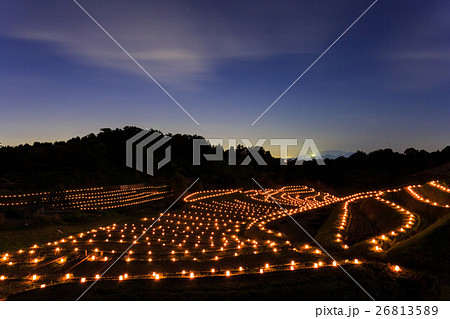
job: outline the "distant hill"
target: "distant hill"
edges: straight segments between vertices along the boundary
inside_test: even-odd
[[[326,150],[328,151],[324,151],[323,154],[321,154],[324,159],[326,158],[329,159],[335,159],[341,157],[346,157],[346,158],[354,154],[354,152],[350,152],[335,150]]]
[[[340,157],[344,157],[347,158],[356,152],[350,152],[335,150],[327,150],[320,153],[322,159],[335,159]],[[294,161],[294,163],[297,159],[306,160],[311,160],[311,159],[310,155],[304,155],[296,157],[292,158],[290,158],[286,161]]]

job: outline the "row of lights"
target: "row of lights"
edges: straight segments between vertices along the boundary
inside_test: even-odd
[[[16,202],[5,201],[0,202],[0,206],[21,206],[45,202],[51,204],[55,207],[65,208],[96,209],[107,209],[132,205],[138,204],[154,200],[144,200],[145,198],[154,197],[158,195],[162,195],[158,199],[165,197],[170,192],[166,191],[158,191],[159,188],[162,188],[166,186],[155,187],[151,186],[135,187],[122,190],[118,190],[102,191],[103,187],[98,188],[80,189],[61,191],[53,194],[62,194],[62,196],[54,196],[50,192],[15,195],[0,195],[0,198],[20,198],[23,200]],[[119,205],[109,205],[115,203]],[[42,198],[35,198],[38,196]],[[76,193],[71,195],[71,193]]]
[[[398,233],[404,233],[408,229],[412,228],[416,220],[414,214],[399,205],[395,203],[380,197],[384,192],[372,193],[371,194],[362,196],[358,196],[346,201],[343,206],[342,212],[339,218],[339,222],[337,227],[338,231],[336,234],[336,242],[340,243],[344,249],[349,249],[348,245],[343,242],[343,234],[348,226],[349,212],[348,208],[349,204],[357,200],[364,199],[370,197],[375,197],[375,199],[388,205],[399,212],[403,215],[403,219],[402,226],[397,229],[392,230],[385,234],[380,235],[367,241],[373,246],[372,250],[376,252],[380,252],[384,249],[380,246],[385,246],[391,238],[389,237],[394,237],[398,235]],[[396,190],[384,191],[387,192],[398,191],[397,188]]]
[[[149,274],[130,276],[126,273],[119,275],[116,277],[103,277],[105,279],[123,281],[129,279],[153,279],[158,280],[164,278],[189,278],[191,279],[201,277],[221,276],[230,277],[234,275],[249,274],[253,274],[257,273],[261,274],[276,271],[293,271],[299,269],[315,269],[327,267],[337,267],[343,264],[352,264],[359,265],[363,262],[357,259],[351,260],[353,261],[346,260],[339,263],[334,260],[330,263],[326,263],[321,261],[308,264],[299,264],[292,260],[289,264],[273,265],[267,263],[260,267],[254,268],[245,268],[241,266],[235,269],[227,270],[219,270],[212,268],[208,271],[190,271],[182,270],[181,272],[171,273],[161,273],[153,272]],[[71,273],[67,273],[61,278],[61,282],[74,281],[78,281],[81,283],[85,283],[92,280],[98,280],[102,277],[98,273],[93,277],[76,277]],[[36,274],[35,274],[22,278],[34,282],[42,280],[44,276]],[[4,275],[0,275],[0,281],[20,279],[15,277],[8,277]],[[41,284],[40,287],[45,288],[46,284]],[[396,271],[400,271],[399,267],[395,266]]]
[[[415,186],[410,186],[406,187],[407,192],[416,199],[425,203],[430,204],[434,206],[441,206],[436,202],[432,202],[428,199],[425,198],[417,193],[414,189],[415,188],[419,188],[423,186],[419,185],[413,185]],[[444,207],[442,204],[442,208],[443,207],[449,208],[449,205],[445,205]]]
[[[216,190],[200,191],[192,193],[182,199],[186,202],[193,202],[202,200],[214,197],[226,195],[238,192],[242,192],[241,191],[240,189],[224,189],[220,190]]]
[[[55,259],[57,264],[64,265],[71,261],[73,256],[78,257],[80,252],[92,245],[100,243],[105,243],[116,245],[120,243],[127,244],[131,242],[138,244],[140,254],[130,251],[125,257],[125,261],[129,262],[141,260],[155,261],[155,257],[166,251],[166,255],[170,256],[172,261],[177,261],[181,259],[196,261],[200,256],[209,254],[208,260],[214,260],[220,262],[223,258],[247,254],[256,254],[269,251],[274,253],[285,247],[290,247],[290,243],[281,238],[283,234],[274,234],[274,240],[260,241],[242,238],[237,235],[242,227],[266,214],[266,209],[271,221],[283,215],[274,206],[266,205],[256,205],[250,202],[241,202],[236,199],[232,201],[226,200],[217,201],[209,199],[213,193],[218,196],[216,192],[208,192],[206,197],[204,193],[192,203],[188,211],[168,213],[149,231],[156,236],[147,237],[138,243],[136,238],[148,230],[148,226],[131,224],[131,226],[126,224],[121,228],[116,225],[102,227],[74,236],[67,237],[40,247],[36,244],[27,251],[20,250],[16,256],[4,256],[19,265],[38,264],[44,266],[48,263],[40,256],[47,256],[51,254],[66,254]],[[111,251],[90,248],[94,253],[87,255],[86,249],[85,258],[80,262],[106,262],[111,260],[111,256],[103,256],[104,253],[117,254],[115,249]],[[313,264],[313,269],[326,265],[322,260]],[[220,192],[223,196],[240,190],[226,190]],[[137,256],[145,253],[153,257],[146,259]],[[321,251],[313,248],[313,253],[320,257]],[[211,274],[224,275],[214,268]],[[142,220],[151,224],[156,218]],[[154,247],[148,251],[142,252],[143,247]],[[289,265],[289,269],[298,269],[297,265]],[[24,256],[25,262],[18,260],[20,255]],[[81,277],[81,281],[86,281],[88,277]],[[229,270],[230,275],[237,270]],[[196,271],[191,271],[195,277]],[[270,266],[274,270],[278,268]]]
[[[450,188],[444,186],[439,183],[439,181],[431,181],[430,184],[431,185],[443,191],[450,193]]]
[[[264,205],[258,205],[249,201],[217,199],[217,197],[239,192],[239,189],[193,193],[184,200],[192,203],[187,211],[166,213],[151,230],[146,225],[125,224],[120,228],[115,224],[67,237],[40,247],[36,244],[28,250],[26,261],[32,256],[72,252],[65,256],[59,256],[55,261],[62,265],[67,264],[73,254],[78,258],[80,251],[99,243],[118,244],[136,243],[138,252],[131,251],[123,258],[128,262],[144,260],[155,263],[155,256],[162,255],[170,257],[172,261],[184,260],[189,261],[198,261],[200,257],[208,255],[207,260],[216,260],[219,266],[223,258],[237,256],[244,254],[258,254],[264,252],[276,253],[284,249],[292,250],[301,253],[309,251],[319,257],[323,254],[320,250],[306,245],[300,251],[291,247],[290,242],[283,239],[284,235],[265,228],[268,222],[287,216],[285,212],[280,210],[265,197]],[[321,261],[300,264],[293,261],[289,264],[266,264],[262,267],[250,268],[239,267],[235,269],[223,270],[213,267],[209,272],[194,270],[171,273],[153,272],[150,277],[156,280],[167,277],[195,278],[205,276],[230,276],[242,273],[264,273],[269,271],[292,270],[303,268],[319,268],[329,266],[336,267],[340,265],[335,261],[328,263]],[[299,194],[295,194],[296,190],[302,194],[309,192],[307,187],[291,187],[278,190],[272,190],[272,194],[280,200],[296,200],[295,208],[289,208],[288,213],[294,214],[320,207],[337,201],[364,198],[381,194],[381,192],[358,193],[344,198],[338,198],[328,194],[317,194],[309,196],[301,203]],[[241,228],[256,225],[262,230],[274,237],[260,242],[255,239],[241,237]],[[102,255],[103,253],[118,254],[115,249],[110,251],[106,249],[90,248],[94,254],[87,255],[81,262],[111,261],[111,257]],[[64,280],[75,279],[84,284],[92,277],[76,277],[71,274],[65,274]],[[148,231],[153,235],[138,242],[136,238]],[[255,190],[242,193],[254,201]],[[130,278],[128,274],[122,274],[116,278],[119,282]],[[3,260],[15,264],[8,258],[19,258],[6,254]],[[132,276],[132,278],[149,278],[148,274]],[[45,266],[44,259],[35,257],[33,259]],[[153,223],[155,219],[144,218],[143,222]],[[355,259],[349,263],[360,264],[361,260]],[[39,279],[40,275],[34,275],[33,282]],[[5,280],[8,275],[1,275],[0,280]],[[18,255],[24,254],[25,250],[19,250]],[[149,251],[143,247],[154,247]],[[101,275],[96,275],[94,279],[99,279]],[[146,258],[138,257],[147,254]],[[50,246],[56,246],[49,251]],[[216,197],[215,201],[210,199]]]

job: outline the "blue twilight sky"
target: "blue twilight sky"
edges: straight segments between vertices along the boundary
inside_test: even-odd
[[[269,111],[253,127],[251,124],[374,0],[242,1],[120,1],[78,0],[80,4],[200,122],[199,127],[167,97],[72,0],[15,0],[0,2],[0,141],[4,145],[61,140],[98,132],[101,127],[121,127],[129,125],[159,129],[164,132],[198,134],[208,137],[267,138],[313,138],[320,150],[368,151],[388,147],[401,151],[410,146],[430,150],[440,149],[450,144],[450,2],[446,0],[379,0],[357,24]],[[291,148],[291,155],[296,155],[298,148]]]

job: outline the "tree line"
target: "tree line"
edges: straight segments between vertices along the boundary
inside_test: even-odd
[[[238,187],[251,188],[257,187],[251,178],[255,178],[261,185],[268,188],[291,184],[305,184],[339,194],[361,190],[376,189],[415,182],[424,182],[428,179],[450,177],[450,146],[433,152],[408,148],[403,153],[395,152],[391,149],[382,149],[367,153],[359,151],[348,157],[341,157],[334,159],[325,159],[326,165],[317,165],[315,160],[305,162],[301,165],[294,165],[294,161],[289,161],[287,165],[280,165],[280,158],[274,158],[269,151],[260,148],[258,152],[268,165],[260,166],[253,160],[246,166],[237,165],[233,166],[228,165],[228,150],[224,151],[223,161],[202,161],[201,165],[195,167],[192,162],[193,156],[192,139],[204,138],[197,135],[169,134],[172,153],[171,161],[151,176],[126,166],[125,144],[127,140],[142,130],[138,127],[128,126],[121,129],[102,128],[99,133],[59,142],[26,144],[13,147],[7,146],[0,147],[0,193],[46,190],[52,191],[64,189],[127,184],[146,183],[157,185],[165,184],[170,186],[177,192],[182,192],[195,178],[201,178],[196,186],[197,189]],[[241,163],[250,153],[246,147],[239,145],[235,150],[237,163]],[[202,148],[202,154],[213,154],[217,146],[210,145]],[[157,160],[165,155],[163,147],[154,154]]]

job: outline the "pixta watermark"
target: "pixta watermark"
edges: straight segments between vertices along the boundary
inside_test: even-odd
[[[272,138],[274,139],[261,138],[254,144],[247,138],[230,138],[226,139],[218,138],[208,139],[198,138],[192,140],[192,164],[195,166],[201,165],[202,157],[207,161],[223,161],[225,152],[223,146],[226,141],[228,145],[227,160],[228,165],[232,166],[237,165],[249,165],[252,159],[259,165],[268,165],[260,153],[261,148],[270,145],[272,150],[275,146],[279,149],[280,159],[280,165],[288,165],[288,160],[295,161],[294,165],[302,165],[304,161],[316,160],[318,165],[326,165],[313,139],[305,139],[297,157],[289,159],[288,154],[289,147],[294,147],[300,145],[301,141],[295,138]],[[171,147],[170,143],[171,137],[155,131],[143,130],[131,138],[126,143],[126,165],[139,171],[144,172],[150,175],[154,175],[156,169],[160,169],[171,161]],[[242,145],[248,151],[246,157],[241,162],[237,162],[237,154],[238,145]],[[157,162],[154,155],[156,151],[164,146],[164,157]],[[209,150],[214,149],[216,153],[203,153],[206,148]]]
[[[267,165],[259,152],[259,151],[266,143],[268,139],[260,139],[254,144],[251,143],[249,139],[245,138],[240,139],[243,146],[247,148],[249,154],[241,163],[237,163],[236,158],[237,139],[233,138],[234,139],[227,139],[229,148],[228,157],[228,165],[248,165],[251,161],[252,157],[258,165]],[[326,165],[313,139],[305,139],[299,154],[298,155],[295,160],[295,165],[302,165],[305,160],[310,160],[315,159],[319,165]],[[280,153],[280,165],[287,165],[288,153],[288,146],[298,146],[298,139],[286,138],[279,138],[275,139],[269,139],[269,145],[279,147]],[[193,139],[193,165],[200,165],[202,153],[201,150],[201,146],[220,145],[218,146],[224,145],[224,139],[210,139],[206,140],[202,139]],[[204,158],[209,161],[222,161],[224,158],[224,152],[223,147],[216,147],[216,154],[203,154]]]

